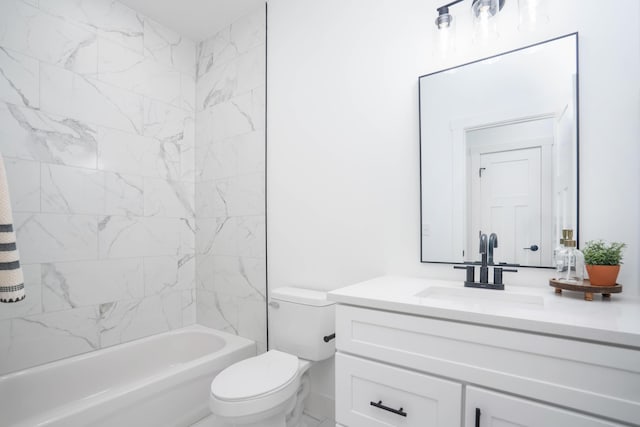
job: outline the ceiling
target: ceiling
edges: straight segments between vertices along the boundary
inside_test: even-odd
[[[121,0],[122,3],[195,41],[205,40],[227,25],[260,6],[265,4],[266,0]]]

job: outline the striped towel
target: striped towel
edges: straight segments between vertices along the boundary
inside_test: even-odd
[[[8,303],[22,301],[25,297],[23,275],[19,260],[19,255],[16,245],[16,237],[13,227],[13,223],[8,184],[2,155],[0,153],[0,302]]]

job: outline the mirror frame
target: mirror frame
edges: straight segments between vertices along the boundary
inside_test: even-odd
[[[452,70],[489,60],[538,46],[561,39],[575,36],[575,42],[576,86],[575,103],[576,113],[575,123],[576,141],[576,161],[575,182],[576,200],[575,225],[574,236],[579,248],[580,244],[579,238],[580,236],[580,101],[579,36],[579,32],[573,32],[525,46],[500,53],[422,75],[418,77],[418,102],[419,136],[419,161],[420,221],[419,225],[420,241],[420,263],[438,264],[467,265],[471,263],[470,261],[465,262],[447,261],[429,261],[423,259],[423,235],[422,231],[423,221],[423,185],[422,146],[423,142],[422,133],[422,104],[421,99],[422,95],[421,84],[421,79],[432,75],[439,74]],[[545,269],[554,268],[556,266],[541,266],[517,265],[520,267]]]

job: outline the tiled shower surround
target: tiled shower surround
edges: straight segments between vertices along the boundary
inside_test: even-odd
[[[198,323],[256,340],[259,350],[266,349],[266,327],[265,192],[265,9],[260,9],[236,22],[197,46],[198,60],[196,94],[196,217],[197,318]]]
[[[112,345],[194,323],[197,315],[203,323],[265,342],[264,318],[248,318],[236,303],[245,296],[249,308],[255,298],[247,295],[242,284],[230,292],[232,264],[256,286],[264,286],[264,181],[260,190],[261,211],[251,210],[258,201],[247,180],[264,180],[264,96],[264,64],[251,63],[251,89],[246,89],[241,58],[260,42],[264,52],[264,10],[261,23],[252,14],[221,32],[222,36],[198,45],[113,0],[1,0],[0,5],[0,151],[5,158],[27,296],[20,304],[0,304],[0,374]],[[222,158],[213,146],[237,141],[232,150],[237,157]],[[228,210],[220,210],[220,200],[215,189],[224,187]],[[261,147],[255,152],[249,134],[262,132]],[[262,248],[243,235],[248,232],[261,233]],[[196,291],[204,298],[196,315]],[[262,28],[261,41],[257,42],[254,26]],[[238,118],[244,118],[254,125],[246,129]],[[200,96],[207,90],[206,109]],[[228,64],[223,73],[216,67]]]

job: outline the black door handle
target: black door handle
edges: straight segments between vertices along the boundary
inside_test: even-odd
[[[407,413],[403,411],[403,408],[398,409],[394,409],[387,406],[383,405],[381,400],[377,402],[378,403],[371,401],[369,405],[379,408],[393,413],[404,417],[407,417]]]
[[[534,244],[529,247],[522,248],[525,250],[532,250],[530,251],[535,252],[539,250],[539,246]]]
[[[475,411],[475,427],[480,427],[480,422],[481,410],[478,408],[476,408]]]

